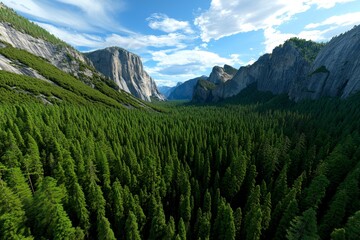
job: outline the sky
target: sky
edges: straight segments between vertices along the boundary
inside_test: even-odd
[[[179,1],[169,0],[0,0],[23,16],[38,24],[53,34],[81,51],[86,52],[113,46],[122,47],[140,56],[146,70],[154,79],[158,86],[174,86],[178,82],[182,82],[203,75],[209,75],[213,66],[227,64],[237,68],[253,63],[262,55],[271,51],[286,40],[292,37],[298,37],[319,42],[327,42],[333,37],[353,28],[353,25],[360,25],[360,0],[200,0],[183,0]]]

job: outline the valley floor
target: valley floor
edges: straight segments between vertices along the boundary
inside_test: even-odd
[[[323,99],[313,102],[292,103],[282,96],[275,97],[267,94],[252,93],[215,105],[201,105],[161,103],[158,107],[161,112],[119,108],[99,105],[80,105],[60,102],[49,105],[34,101],[21,102],[15,97],[3,97],[9,90],[2,89],[0,112],[0,239],[34,238],[59,239],[327,239],[360,239],[360,207],[360,136],[360,96],[355,96],[347,100]]]

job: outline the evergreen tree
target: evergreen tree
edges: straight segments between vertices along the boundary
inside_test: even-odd
[[[346,235],[345,230],[344,228],[339,228],[341,229],[334,229],[334,230],[331,234],[331,239],[334,240],[344,240],[346,239]]]
[[[138,225],[136,220],[136,216],[134,215],[132,211],[130,211],[127,219],[126,222],[125,230],[126,234],[125,233],[126,239],[133,240],[139,240],[141,239],[140,234],[138,229]]]
[[[62,239],[66,238],[73,239],[75,236],[75,231],[69,218],[64,210],[61,202],[65,195],[64,191],[60,187],[56,186],[56,180],[50,177],[45,177],[40,183],[36,192],[35,191],[33,202],[31,206],[32,220],[34,224],[33,228],[35,236],[43,236],[49,238],[58,239]]]
[[[353,216],[349,218],[345,226],[346,233],[347,237],[347,239],[351,240],[360,239],[360,211],[357,211]]]
[[[317,233],[316,212],[311,208],[307,210],[300,216],[298,216],[293,219],[290,224],[290,228],[287,231],[287,239],[292,240],[315,240],[319,239],[319,237]]]
[[[215,220],[214,227],[215,235],[217,239],[230,239],[228,240],[235,239],[235,237],[236,232],[234,221],[233,212],[229,204],[227,204],[222,200],[219,207],[217,216]]]
[[[4,182],[0,178],[0,239],[25,239],[30,236],[30,230],[26,226],[26,218],[22,203],[16,194],[13,193],[10,188],[6,187]]]

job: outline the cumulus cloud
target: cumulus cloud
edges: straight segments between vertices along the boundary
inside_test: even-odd
[[[243,63],[238,54],[233,54],[227,57],[223,57],[213,52],[200,49],[201,48],[195,48],[193,49],[185,49],[179,50],[179,49],[155,51],[151,53],[152,57],[152,60],[156,62],[156,66],[146,69],[156,80],[157,82],[166,83],[184,81],[203,75],[209,75],[212,67],[216,65],[221,66],[225,64],[231,65],[237,67]]]
[[[212,39],[217,40],[224,37],[244,32],[254,31],[262,29],[263,30],[276,27],[291,19],[295,15],[299,13],[305,12],[313,6],[320,8],[329,8],[333,7],[338,3],[350,2],[355,0],[299,0],[295,1],[283,0],[272,0],[274,1],[262,0],[255,1],[251,0],[212,0],[210,8],[195,19],[194,24],[199,27],[201,34],[201,38],[204,42],[208,42]]]
[[[182,31],[189,34],[192,34],[193,32],[189,23],[189,22],[185,21],[181,21],[171,18],[170,19],[167,15],[158,13],[155,13],[150,16],[147,20],[149,23],[149,27],[155,30],[159,30],[168,33],[170,33],[178,31]]]

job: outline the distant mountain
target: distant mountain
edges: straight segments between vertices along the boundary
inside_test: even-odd
[[[155,82],[144,70],[140,57],[124,49],[117,47],[112,47],[84,54],[89,58],[96,69],[97,70],[114,81],[119,88],[145,101],[151,101],[151,97],[161,100],[165,99],[164,98],[157,89]]]
[[[209,78],[206,76],[203,76],[188,80],[176,87],[171,93],[168,98],[168,100],[191,100],[193,96],[194,90],[194,88],[199,80],[206,80]]]
[[[169,96],[175,88],[182,84],[182,82],[178,82],[176,86],[168,87],[170,86],[159,86],[158,89],[160,93],[164,96],[166,97],[164,98],[168,98]]]
[[[230,80],[236,75],[237,71],[237,69],[225,64],[224,67],[215,66],[212,70],[208,79],[204,79],[196,84],[194,88],[193,101],[196,102],[203,102],[210,101],[211,98],[212,100],[212,90],[216,88],[216,85],[223,84],[229,80]]]
[[[271,54],[266,54],[260,57],[254,64],[240,68],[236,74],[232,79],[209,88],[198,89],[197,94],[201,94],[201,96],[195,96],[194,101],[216,101],[236,95],[241,91],[251,84],[255,83],[259,91],[269,91],[275,94],[288,94],[289,98],[297,101],[303,99],[317,99],[324,96],[337,97],[345,98],[359,91],[360,87],[360,26],[356,26],[350,31],[332,39],[328,44],[321,44],[296,38],[290,39],[280,46],[275,48]]]

